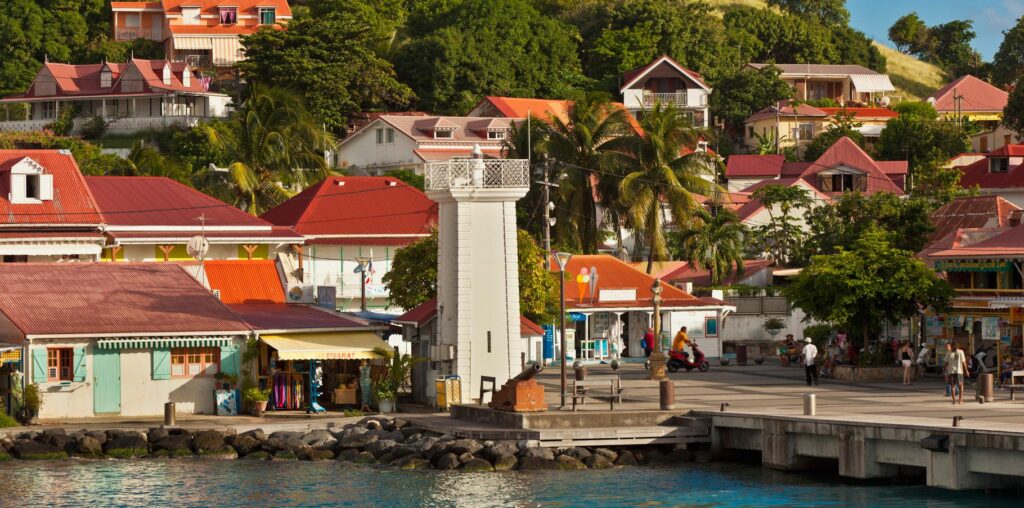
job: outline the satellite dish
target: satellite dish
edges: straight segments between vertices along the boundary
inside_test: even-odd
[[[303,291],[302,287],[297,286],[293,286],[293,287],[289,289],[288,294],[289,299],[293,301],[300,301],[303,297]]]
[[[208,240],[203,236],[194,236],[187,243],[186,248],[188,255],[200,260],[202,260],[208,252],[210,246]]]
[[[888,107],[889,106],[891,102],[891,98],[888,96],[883,96],[880,101],[882,106],[884,107]]]

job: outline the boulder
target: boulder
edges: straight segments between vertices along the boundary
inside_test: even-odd
[[[494,469],[497,471],[506,471],[515,469],[518,461],[514,455],[508,454],[510,455],[502,455],[494,458]]]
[[[518,448],[515,445],[507,443],[496,443],[485,448],[482,455],[494,462],[498,457],[510,455],[514,456],[518,452]]]
[[[600,455],[595,453],[589,457],[584,461],[587,467],[594,469],[607,469],[615,467],[613,462],[603,455]]]
[[[559,470],[569,470],[586,469],[587,467],[584,463],[572,456],[565,454],[556,457],[556,462]]]
[[[395,430],[399,430],[407,427],[411,424],[407,420],[399,418],[394,418],[392,421],[392,428]]]
[[[320,449],[308,446],[299,449],[296,453],[296,456],[301,460],[308,460],[312,461],[333,459],[334,457],[333,451],[325,449]]]
[[[634,466],[638,465],[638,461],[632,452],[625,450],[620,452],[617,458],[614,463],[615,465],[626,466]]]
[[[418,455],[408,455],[398,459],[391,463],[391,466],[397,467],[404,470],[413,470],[428,469],[430,466],[430,462]]]
[[[12,447],[12,452],[15,457],[24,460],[45,460],[64,459],[68,458],[68,454],[62,449],[50,444],[32,440],[23,440],[19,439]]]
[[[533,456],[523,456],[518,461],[518,469],[526,471],[537,470],[558,470],[558,465],[555,461]]]
[[[265,441],[270,437],[261,429],[254,429],[242,433],[234,437],[239,437],[243,436],[250,437],[256,440],[261,442]]]
[[[324,429],[316,429],[310,431],[301,438],[303,443],[311,447],[323,450],[332,450],[337,444],[337,439],[328,431]]]
[[[103,450],[106,456],[113,458],[119,458],[124,459],[136,457],[143,457],[149,454],[148,445],[145,435],[139,432],[129,431],[109,431],[107,434],[107,439],[103,446]]]
[[[445,449],[446,452],[455,453],[456,455],[469,454],[474,454],[483,449],[483,445],[477,441],[472,439],[458,439],[448,443]]]
[[[581,447],[574,447],[565,451],[562,455],[567,455],[576,459],[582,462],[583,461],[590,457],[592,453],[586,449]]]
[[[353,462],[361,463],[366,464],[371,464],[376,461],[375,457],[369,452],[361,451],[354,457]]]
[[[347,449],[342,451],[335,457],[339,460],[343,460],[350,461],[354,459],[360,452],[356,449]]]
[[[293,450],[289,449],[283,449],[285,450],[280,450],[273,454],[273,460],[298,460],[296,454]]]
[[[464,463],[463,464],[462,469],[465,471],[473,472],[490,471],[494,471],[494,468],[491,463],[486,460],[479,458],[474,458]]]
[[[442,455],[436,460],[435,467],[440,470],[452,470],[456,469],[460,466],[460,462],[456,455],[452,453],[447,453]]]
[[[274,458],[273,455],[268,452],[263,450],[258,449],[244,456],[245,459],[256,460],[270,460]]]
[[[67,452],[72,452],[75,448],[75,443],[73,438],[69,436],[63,428],[55,428],[51,429],[44,429],[36,439],[37,441],[53,445],[54,446]]]
[[[342,436],[346,437],[354,435],[363,434],[369,432],[365,426],[353,426],[351,427],[346,427],[342,432]]]
[[[204,455],[208,452],[221,449],[226,446],[226,439],[229,433],[219,430],[207,430],[196,433],[192,441],[192,447],[197,455]]]
[[[618,453],[610,449],[606,448],[598,448],[593,451],[594,454],[601,455],[608,459],[610,461],[614,462],[618,457]]]
[[[473,454],[467,453],[463,453],[458,456],[460,463],[464,464],[472,460],[476,459],[476,458]]]
[[[392,455],[396,458],[404,457],[405,456],[414,454],[418,455],[429,456],[425,453],[420,453],[416,446],[412,445],[406,445],[402,444],[391,448],[387,453]],[[430,456],[433,457],[432,453]]]
[[[412,427],[404,427],[399,430],[403,435],[407,437],[418,434],[422,436],[422,432],[418,428]]]
[[[424,453],[431,449],[439,442],[439,438],[435,437],[423,437],[415,442],[411,445],[416,451],[420,453]]]
[[[403,441],[405,443],[414,443],[420,440],[423,436],[421,433],[416,432],[411,434],[407,435]]]
[[[528,448],[522,451],[519,458],[535,458],[547,461],[553,461],[555,457],[553,451],[549,448],[534,447],[532,448]]]
[[[153,443],[151,447],[154,455],[177,457],[193,456],[193,451],[192,440],[190,436],[181,434],[173,435],[170,434]]]
[[[344,438],[341,440],[338,446],[343,449],[358,448],[363,448],[371,443],[379,440],[379,436],[371,433],[367,433],[363,434],[353,435]]]
[[[240,455],[245,456],[261,449],[262,442],[251,435],[242,434],[234,437],[232,440],[232,445]]]
[[[88,431],[84,434],[96,440],[102,445],[107,441],[107,433],[100,431]]]
[[[364,450],[371,453],[378,458],[398,444],[395,441],[386,439],[380,439],[367,445]]]
[[[368,430],[379,430],[383,428],[383,427],[380,421],[375,419],[369,419],[365,421],[364,426]]]
[[[156,427],[157,428],[150,428],[147,432],[147,442],[154,443],[165,437],[166,437],[170,434],[168,429]]]
[[[205,450],[197,453],[200,457],[209,459],[222,460],[231,460],[239,458],[238,452],[230,446],[225,444],[217,448]]]

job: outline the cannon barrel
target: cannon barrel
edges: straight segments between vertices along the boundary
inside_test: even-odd
[[[543,365],[535,363],[528,366],[519,374],[515,376],[512,380],[519,381],[526,381],[532,379],[543,370]]]

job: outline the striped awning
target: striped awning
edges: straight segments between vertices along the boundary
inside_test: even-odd
[[[232,338],[224,336],[183,336],[181,337],[143,337],[98,339],[98,345],[99,349],[130,349],[163,348],[206,347],[213,347],[228,346],[232,344]]]
[[[210,37],[198,36],[179,36],[173,36],[173,45],[175,50],[209,50],[213,49],[213,42]]]

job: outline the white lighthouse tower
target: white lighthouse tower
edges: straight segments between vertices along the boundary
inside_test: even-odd
[[[494,377],[498,387],[520,371],[521,346],[516,212],[515,202],[525,196],[529,187],[529,160],[501,159],[486,159],[477,145],[471,159],[455,159],[427,164],[425,170],[427,196],[439,203],[437,348],[431,348],[431,359],[439,364],[438,372],[460,375],[463,402],[478,398],[481,375]]]

